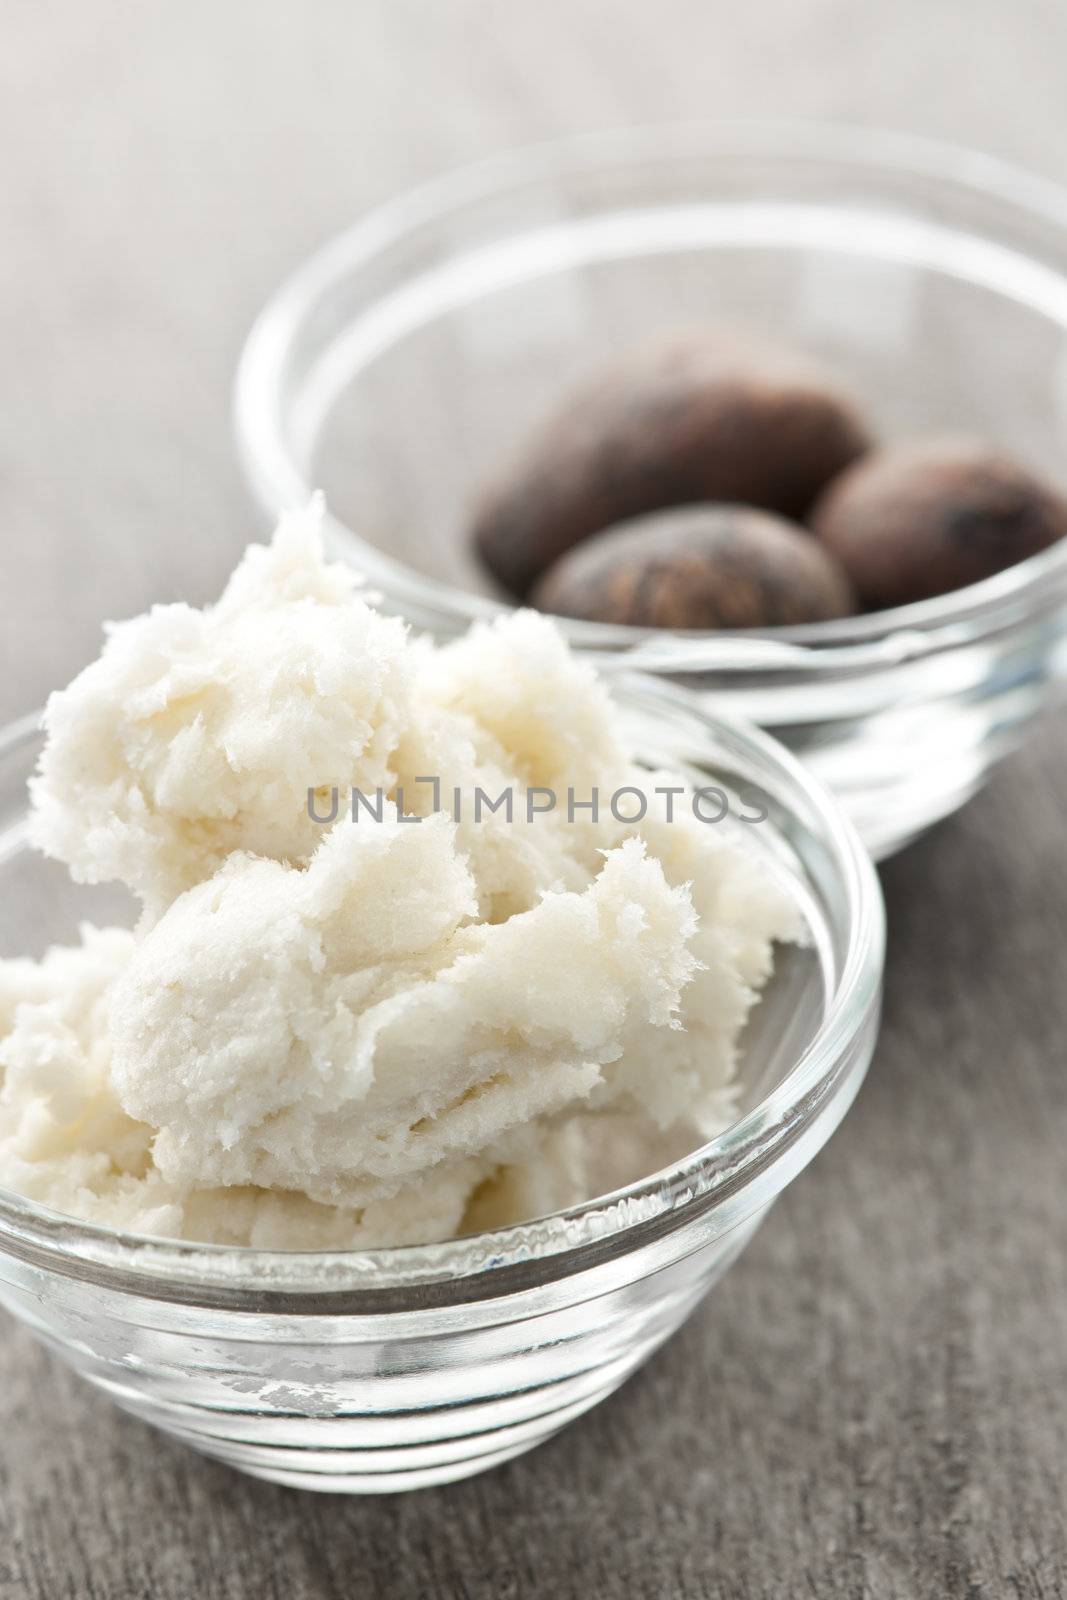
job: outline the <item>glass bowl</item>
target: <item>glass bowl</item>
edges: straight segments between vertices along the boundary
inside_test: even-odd
[[[424,187],[372,213],[301,266],[261,313],[243,352],[236,383],[236,436],[254,493],[269,516],[325,490],[332,546],[364,570],[388,606],[442,637],[502,604],[467,545],[472,507],[484,483],[574,380],[623,348],[689,325],[747,325],[822,357],[857,394],[882,438],[947,431],[981,434],[1062,482],[1067,442],[1067,194],[987,157],[906,137],[838,125],[738,124],[654,128],[590,137],[501,159]],[[640,666],[679,678],[774,732],[834,788],[875,856],[885,855],[961,804],[1020,738],[1057,674],[1067,600],[1067,543],[991,579],[939,599],[845,621],[747,634],[662,635],[598,624],[565,623],[571,642],[605,656],[636,648]]]
[[[675,1330],[746,1244],[773,1201],[819,1149],[843,1117],[865,1074],[877,1033],[884,936],[881,894],[867,854],[831,796],[773,741],[757,731],[710,717],[687,692],[652,680],[618,680],[617,689],[634,747],[651,763],[708,775],[752,810],[751,791],[759,791],[766,821],[740,826],[797,895],[811,933],[810,946],[785,949],[742,1042],[738,1121],[679,1163],[588,1204],[519,1226],[425,1247],[326,1254],[199,1246],[128,1235],[70,1220],[0,1189],[0,1301],[61,1356],[122,1406],[207,1453],[263,1478],[327,1491],[388,1492],[457,1479],[527,1450],[609,1394]],[[35,719],[0,735],[0,954],[40,954],[47,944],[71,940],[79,920],[129,919],[133,909],[115,896],[72,885],[64,869],[34,854],[25,843],[26,783],[41,744]]]

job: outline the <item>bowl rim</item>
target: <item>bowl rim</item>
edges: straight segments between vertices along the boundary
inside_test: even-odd
[[[459,208],[505,195],[515,187],[606,164],[688,158],[759,157],[793,165],[830,160],[862,170],[949,184],[1063,230],[1064,264],[1060,274],[1067,288],[1067,188],[1002,159],[962,145],[886,128],[811,119],[724,119],[658,123],[602,130],[529,145],[438,175],[378,205],[313,252],[284,279],[257,316],[243,346],[235,375],[232,410],[238,453],[255,500],[271,515],[307,502],[317,486],[307,478],[288,439],[282,399],[286,370],[302,333],[334,286],[419,228],[442,221]],[[607,655],[649,651],[668,658],[672,644],[689,660],[697,653],[701,670],[735,670],[737,649],[745,649],[744,670],[786,670],[799,676],[879,669],[1011,626],[1015,620],[1056,609],[1067,595],[1067,540],[988,578],[938,597],[859,616],[797,626],[725,632],[653,629],[558,618],[562,630],[575,647]],[[391,558],[327,511],[323,527],[328,541],[385,593],[389,607],[443,636],[514,608],[514,603],[477,594],[428,577]]]
[[[526,1223],[432,1244],[345,1251],[283,1251],[167,1240],[83,1222],[0,1187],[0,1251],[64,1274],[173,1300],[261,1309],[266,1297],[284,1295],[289,1309],[310,1310],[335,1305],[339,1291],[355,1308],[371,1310],[453,1305],[542,1286],[653,1242],[727,1203],[759,1179],[809,1133],[832,1098],[842,1099],[842,1116],[866,1069],[866,1058],[857,1061],[855,1046],[877,1023],[885,949],[885,912],[877,873],[855,830],[832,795],[779,742],[743,720],[707,710],[690,691],[636,674],[630,682],[666,714],[684,714],[721,749],[757,759],[790,800],[790,815],[813,818],[807,826],[829,855],[843,902],[847,944],[821,1024],[792,1067],[767,1095],[727,1129],[677,1162],[615,1191]],[[30,715],[0,730],[0,762],[40,740],[40,716]]]

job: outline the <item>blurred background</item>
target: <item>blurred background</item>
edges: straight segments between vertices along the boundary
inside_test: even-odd
[[[1067,171],[1062,65],[1067,44],[1067,7],[1043,0],[909,0],[889,6],[834,0],[768,0],[752,8],[713,0],[665,0],[653,9],[604,0],[539,0],[536,5],[478,0],[362,0],[358,6],[289,0],[78,5],[49,0],[12,9],[1,66],[0,133],[6,153],[0,185],[0,335],[5,405],[0,441],[0,498],[7,583],[17,583],[18,607],[5,635],[0,717],[30,709],[97,650],[99,618],[134,613],[152,599],[204,600],[217,591],[251,525],[232,445],[229,389],[244,333],[272,288],[315,246],[396,190],[492,152],[563,134],[636,122],[724,116],[815,116],[900,127],[975,144],[1055,177]]]
[[[361,1591],[435,1596],[798,1597],[1048,1597],[1067,1592],[1062,1401],[1066,1383],[1067,1253],[1062,1248],[1063,987],[1062,724],[1059,720],[978,801],[885,870],[892,934],[886,1029],[869,1083],[842,1133],[800,1181],[706,1310],[617,1398],[526,1461],[448,1490],[376,1504],[313,1499],[241,1479],[124,1419],[6,1323],[0,1335],[0,1599],[350,1596]],[[232,373],[247,329],[271,290],[314,247],[400,188],[493,152],[565,133],[667,119],[783,115],[892,126],[976,146],[1067,181],[1067,7],[1062,0],[762,0],[661,0],[653,7],[608,0],[184,0],[40,1],[8,7],[0,56],[0,601],[0,721],[32,709],[98,651],[102,617],[130,615],[154,600],[213,598],[257,524],[234,452],[230,413]]]

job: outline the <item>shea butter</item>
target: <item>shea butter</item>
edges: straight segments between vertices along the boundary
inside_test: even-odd
[[[545,618],[521,611],[436,648],[372,608],[349,569],[324,560],[315,508],[284,520],[270,546],[250,548],[214,607],[163,606],[109,629],[101,657],[48,703],[45,748],[32,788],[33,841],[83,882],[124,882],[143,908],[135,930],[82,928],[80,944],[0,966],[0,1182],[60,1212],[144,1233],[221,1243],[308,1249],[424,1243],[565,1207],[654,1170],[721,1129],[733,1116],[738,1036],[772,969],[775,943],[802,937],[795,903],[737,827],[715,827],[678,800],[685,778],[644,770],[627,747],[608,691]]]

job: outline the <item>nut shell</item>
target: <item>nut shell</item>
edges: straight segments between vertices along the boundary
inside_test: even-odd
[[[561,558],[537,585],[532,598],[539,609],[568,617],[649,627],[700,630],[783,626],[846,616],[856,609],[850,582],[834,559],[806,531],[773,514],[746,507],[698,505],[680,508],[633,520],[590,539]]]
[[[621,521],[664,508],[703,501],[747,503],[800,519],[826,483],[869,448],[870,438],[855,408],[816,370],[790,355],[705,332],[673,339],[623,360],[571,394],[478,509],[473,528],[474,542],[487,568],[513,595],[525,596],[538,577],[563,553],[590,536]]]
[[[830,485],[812,512],[811,528],[849,574],[864,606],[879,609],[934,597],[982,580],[1035,554],[1067,535],[1067,499],[1010,457],[974,440],[944,440],[894,446],[872,453]]]

